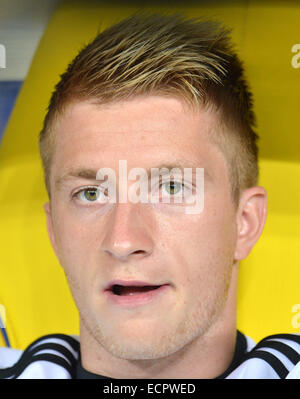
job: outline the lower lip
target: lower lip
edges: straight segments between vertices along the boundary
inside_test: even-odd
[[[143,305],[152,301],[167,291],[170,286],[168,285],[163,285],[157,289],[151,290],[146,292],[136,293],[132,295],[116,295],[111,291],[105,291],[105,293],[110,302],[116,305],[126,307],[133,307]]]

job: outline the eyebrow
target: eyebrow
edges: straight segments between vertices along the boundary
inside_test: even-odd
[[[79,179],[79,178],[91,181],[98,181],[96,178],[97,173],[101,168],[97,169],[89,168],[79,167],[77,168],[73,168],[69,170],[63,175],[57,178],[55,184],[56,189],[59,189],[67,182],[74,179]],[[200,168],[202,167],[190,161],[184,160],[177,160],[170,163],[165,163],[145,169],[147,172],[147,174],[151,176],[151,169],[159,169],[159,171],[152,172],[152,176],[155,176],[159,174],[163,175],[168,173],[168,171],[161,171],[161,169],[166,168],[169,170],[175,169],[179,169],[183,172],[185,168],[192,168],[192,173],[195,173],[196,168]],[[211,178],[211,176],[206,169],[204,169],[205,177]]]
[[[75,168],[71,169],[63,175],[57,178],[55,182],[55,186],[57,190],[58,189],[66,183],[67,181],[80,178],[87,180],[95,180],[96,182],[96,177],[98,169],[94,169],[88,168],[78,167],[80,168]]]

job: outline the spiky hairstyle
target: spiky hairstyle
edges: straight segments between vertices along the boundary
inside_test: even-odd
[[[257,142],[258,137],[255,131],[256,124],[251,93],[245,78],[243,65],[233,48],[230,36],[231,31],[217,22],[198,19],[187,19],[180,15],[143,14],[133,15],[103,31],[74,58],[61,78],[52,95],[39,142],[47,190],[50,197],[50,173],[52,156],[55,144],[54,123],[63,113],[66,106],[73,102],[88,100],[101,104],[128,99],[140,95],[155,94],[181,98],[194,107],[213,107],[218,115],[224,131],[214,138],[223,150],[227,159],[233,198],[237,202],[241,190],[257,184],[258,174],[257,159],[258,155]]]

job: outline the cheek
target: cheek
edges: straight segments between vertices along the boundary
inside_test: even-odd
[[[58,212],[57,216],[56,229],[55,233],[57,242],[58,253],[57,255],[59,262],[63,269],[75,301],[78,306],[85,301],[86,297],[85,293],[89,292],[94,289],[92,286],[94,281],[93,274],[96,269],[92,267],[95,262],[93,262],[93,256],[95,253],[95,243],[92,242],[91,238],[94,234],[91,230],[79,225],[73,217],[64,212],[60,218]]]
[[[88,261],[89,254],[91,253],[91,248],[96,244],[92,242],[92,238],[95,236],[96,232],[93,232],[93,224],[87,225],[78,222],[78,220],[71,215],[66,209],[58,208],[54,218],[54,232],[58,251],[57,255],[62,266],[68,270],[68,267],[77,268],[75,267],[83,262],[81,261]]]
[[[233,264],[236,237],[234,219],[233,214],[229,211],[226,212],[223,207],[210,207],[208,203],[205,210],[201,215],[186,216],[179,229],[169,238],[168,247],[173,249],[173,254],[180,269],[184,280],[186,284],[197,284],[201,281],[204,282],[211,276],[222,276]]]

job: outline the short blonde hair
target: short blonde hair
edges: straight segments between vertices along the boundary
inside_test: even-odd
[[[164,15],[139,13],[119,22],[101,33],[76,56],[62,76],[52,95],[41,133],[39,143],[47,191],[50,198],[50,184],[49,180],[52,156],[54,149],[55,136],[52,131],[54,123],[70,103],[76,101],[92,100],[100,104],[127,99],[137,95],[158,94],[180,97],[193,106],[212,106],[220,117],[220,123],[225,127],[224,132],[215,138],[223,150],[227,160],[233,199],[237,204],[241,190],[257,184],[258,174],[257,158],[258,154],[257,141],[258,137],[254,130],[256,124],[251,93],[246,82],[243,65],[234,50],[230,40],[231,31],[215,21],[187,19],[180,15]]]

